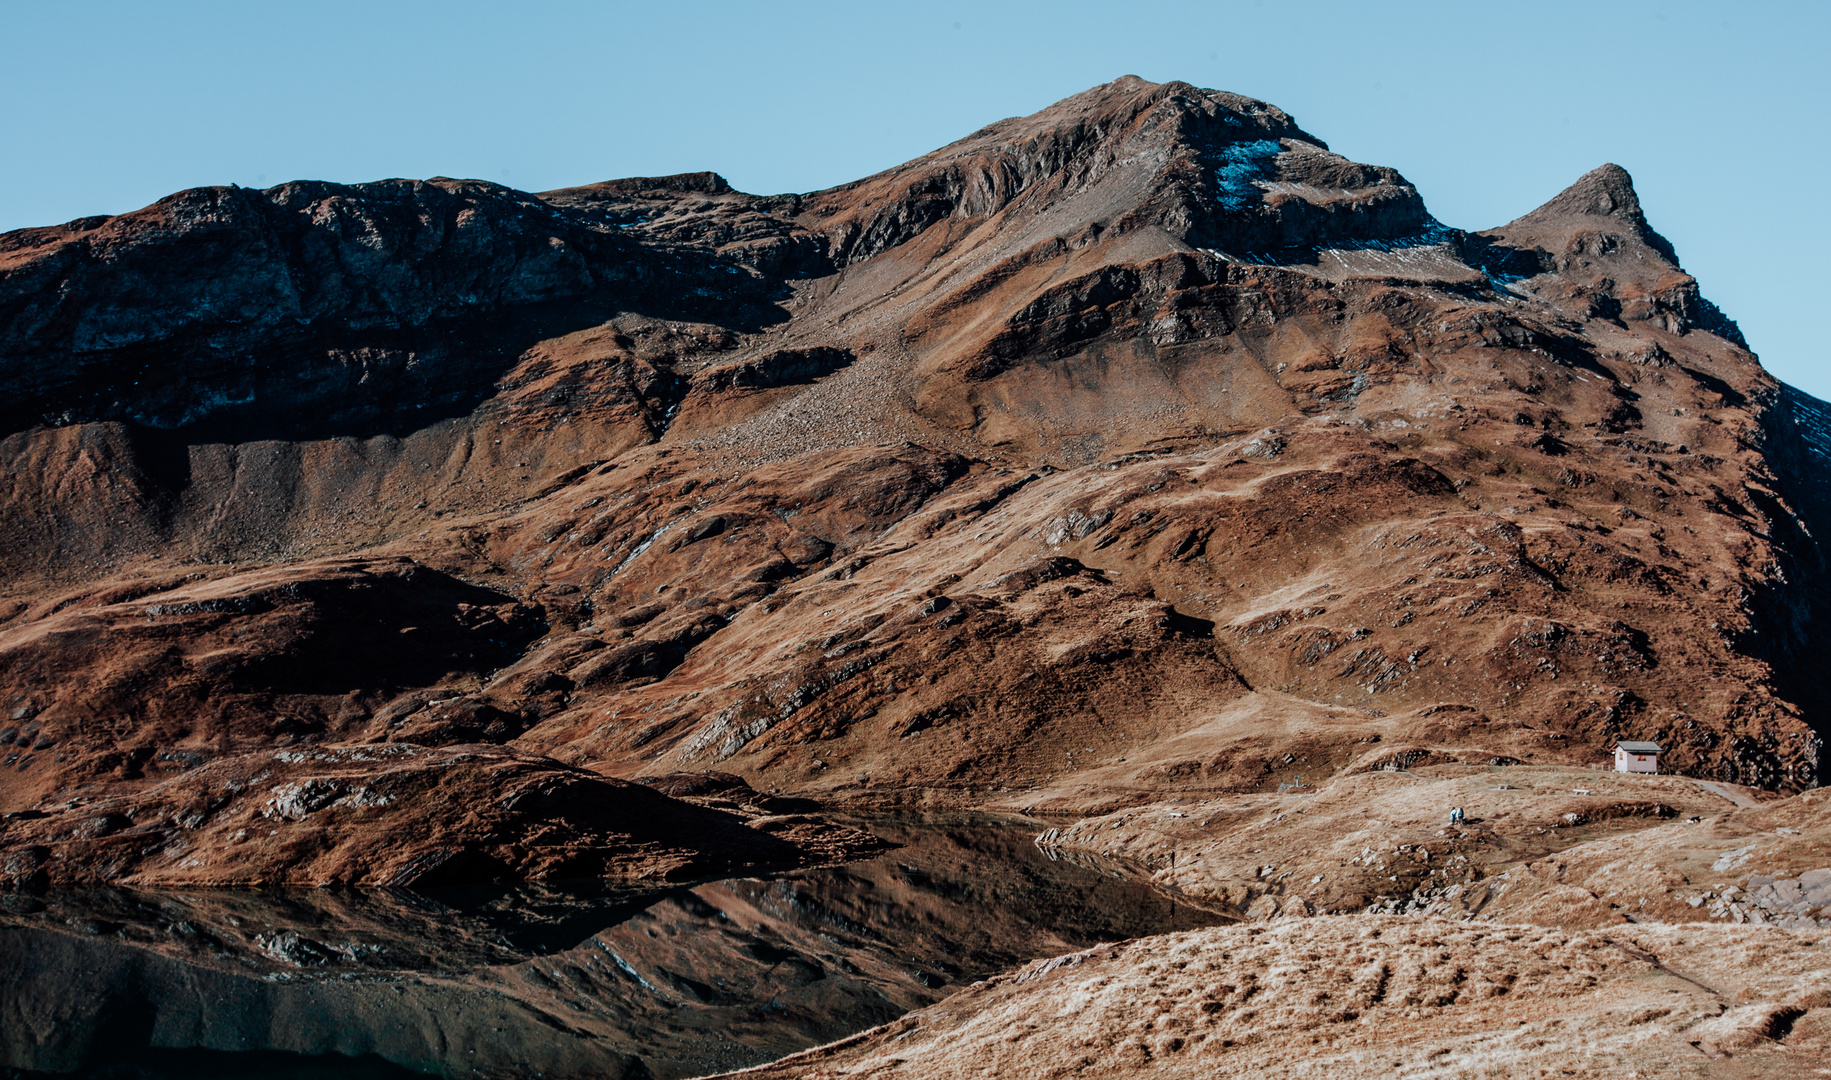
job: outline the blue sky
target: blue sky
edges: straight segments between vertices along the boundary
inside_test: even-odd
[[[1826,119],[1831,113],[1831,5],[1781,2],[1281,3],[1253,0],[1199,3],[636,3],[347,3],[10,3],[0,6],[0,230],[134,209],[182,187],[225,183],[264,186],[295,178],[484,177],[533,191],[621,176],[715,169],[744,191],[808,191],[855,179],[1124,73],[1226,89],[1275,102],[1343,155],[1401,169],[1445,223],[1471,230],[1500,224],[1534,207],[1593,166],[1613,160],[1631,171],[1651,219],[1779,377],[1831,398],[1831,356],[1821,332],[1817,255],[1831,240]]]

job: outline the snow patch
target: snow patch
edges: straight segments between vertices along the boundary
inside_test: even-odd
[[[1220,150],[1219,155],[1222,164],[1216,169],[1217,201],[1223,209],[1241,211],[1259,204],[1262,198],[1261,181],[1270,176],[1276,157],[1284,149],[1277,140],[1263,139],[1229,144]]]
[[[1831,464],[1831,405],[1788,386],[1782,386],[1782,395],[1789,407],[1797,432],[1808,451],[1823,462]]]

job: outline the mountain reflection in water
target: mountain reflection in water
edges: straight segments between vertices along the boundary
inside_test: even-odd
[[[12,1076],[51,1074],[117,1078],[344,1076],[683,1077],[757,1064],[882,1023],[940,999],[957,986],[1048,956],[1104,942],[1218,922],[1142,886],[1037,852],[1034,823],[982,819],[871,821],[869,828],[904,846],[867,863],[664,891],[569,890],[538,887],[407,892],[70,890],[0,896],[0,971],[10,989],[0,1009],[0,1061]]]

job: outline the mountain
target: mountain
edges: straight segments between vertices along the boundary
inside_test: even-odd
[[[183,191],[139,212],[0,235],[0,733],[10,743],[0,781],[13,878],[187,880],[178,854],[152,868],[108,854],[134,844],[231,864],[198,880],[279,873],[335,847],[341,881],[379,872],[400,809],[349,800],[353,790],[433,782],[363,759],[472,761],[445,814],[538,772],[545,791],[712,771],[739,776],[763,798],[1099,813],[1162,800],[1272,791],[1408,753],[1557,766],[1600,761],[1617,737],[1662,741],[1665,770],[1787,791],[1818,784],[1828,703],[1811,671],[1826,616],[1828,406],[1775,381],[1645,218],[1626,172],[1606,164],[1521,219],[1477,234],[1444,227],[1396,170],[1346,161],[1274,106],[1235,95],[1126,77],[851,184],[805,195],[747,196],[709,172],[531,193],[451,179]],[[571,864],[555,853],[516,853],[509,812],[441,847],[448,878],[541,876]],[[330,784],[286,818],[315,839],[237,863],[229,827],[278,797],[267,780]],[[759,865],[839,850],[844,837],[746,855]],[[299,776],[263,775],[276,751]],[[712,865],[685,847],[667,865]]]

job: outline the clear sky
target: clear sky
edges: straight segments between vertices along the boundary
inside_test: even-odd
[[[0,230],[134,209],[182,187],[228,183],[262,187],[294,178],[483,177],[533,191],[623,176],[714,169],[748,192],[808,191],[852,180],[1121,74],[1194,83],[1271,100],[1345,156],[1401,169],[1444,223],[1472,230],[1497,225],[1533,208],[1590,168],[1612,160],[1632,172],[1650,218],[1779,377],[1831,398],[1818,254],[1831,246],[1827,120],[1831,113],[1831,3],[1663,0],[1403,3],[1248,0],[1190,2],[668,3],[314,1],[300,4],[3,0],[0,13]]]

